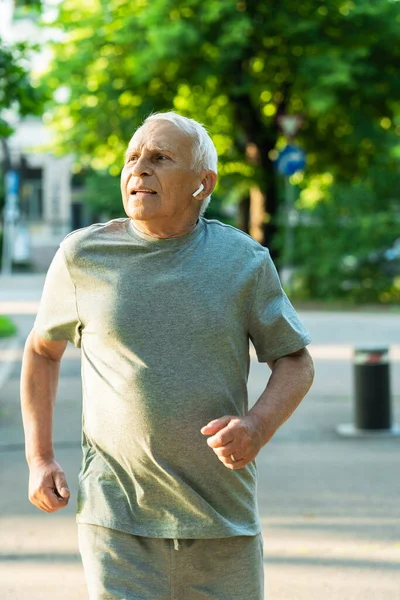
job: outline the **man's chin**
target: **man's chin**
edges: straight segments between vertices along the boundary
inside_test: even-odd
[[[149,216],[151,219],[150,211],[146,207],[138,205],[131,201],[128,201],[127,205],[123,206],[128,217],[134,220],[146,220]]]
[[[135,221],[136,220],[147,220],[144,214],[137,211],[129,211],[126,213],[129,218]]]

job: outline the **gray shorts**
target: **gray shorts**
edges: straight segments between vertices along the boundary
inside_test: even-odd
[[[90,600],[264,600],[263,544],[261,534],[254,536],[245,536],[211,539],[182,539],[176,540],[136,536],[111,529],[92,525],[79,524],[78,529],[80,550],[88,588]]]

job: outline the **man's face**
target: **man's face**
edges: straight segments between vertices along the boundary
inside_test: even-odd
[[[197,216],[200,208],[200,202],[191,196],[199,185],[200,177],[191,169],[192,155],[192,142],[191,138],[169,121],[160,120],[147,123],[136,132],[129,143],[125,163],[121,175],[121,191],[125,211],[130,218],[138,220],[161,223],[177,222],[182,218]]]

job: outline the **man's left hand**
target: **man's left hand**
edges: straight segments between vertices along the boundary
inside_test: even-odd
[[[242,417],[234,416],[225,416],[210,422],[200,430],[202,434],[212,436],[207,439],[207,443],[213,450],[221,462],[229,469],[236,470],[242,468],[253,461],[264,444],[259,419],[255,416],[247,415]]]

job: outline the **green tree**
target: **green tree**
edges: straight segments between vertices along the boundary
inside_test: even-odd
[[[400,297],[400,255],[399,251],[400,237],[400,182],[397,173],[388,173],[387,168],[378,166],[372,168],[366,178],[354,182],[351,186],[346,183],[335,183],[325,190],[323,199],[303,215],[303,219],[294,228],[297,267],[291,294],[293,298],[326,300],[341,299],[352,303],[377,302],[398,304]]]
[[[3,174],[10,168],[10,160],[7,142],[7,138],[13,133],[14,129],[6,115],[8,110],[14,117],[23,117],[30,114],[40,115],[45,101],[45,95],[43,89],[33,85],[31,79],[29,68],[29,57],[34,48],[26,43],[7,44],[0,37],[0,141],[3,159],[1,167]],[[0,183],[0,210],[4,202],[4,190],[3,181]]]
[[[332,0],[328,2],[277,0],[211,0],[204,2],[197,0],[95,0],[91,3],[63,0],[56,25],[63,28],[66,37],[54,47],[55,57],[46,80],[52,90],[68,85],[69,99],[57,105],[54,117],[63,149],[77,153],[82,165],[118,172],[126,144],[133,130],[149,112],[173,108],[206,124],[213,137],[221,158],[220,193],[244,202],[254,188],[260,190],[265,201],[266,213],[263,225],[263,243],[274,246],[280,196],[273,161],[283,141],[276,125],[277,114],[302,112],[306,120],[298,138],[308,152],[308,177],[329,170],[338,181],[365,177],[377,155],[387,157],[385,167],[390,171],[397,167],[399,148],[400,46],[398,42],[400,3],[388,0],[373,3],[368,0]]]
[[[29,68],[29,56],[32,49],[27,43],[17,43],[13,45],[6,44],[0,37],[0,138],[4,139],[10,136],[14,130],[4,115],[4,110],[11,109],[16,116],[25,116],[30,114],[40,115],[43,107],[43,90],[33,85],[31,79]]]
[[[30,114],[40,115],[44,106],[45,96],[43,90],[33,85],[31,80],[29,68],[29,57],[34,48],[26,43],[9,44],[4,42],[0,36],[0,140],[2,160],[0,167],[1,176],[0,181],[0,214],[2,218],[5,197],[4,182],[4,175],[9,169],[11,164],[7,142],[7,138],[15,131],[10,121],[9,115],[12,114],[14,118],[23,117]],[[0,231],[0,263],[2,251],[2,231]],[[40,3],[38,0],[34,0],[30,3],[37,9]]]

